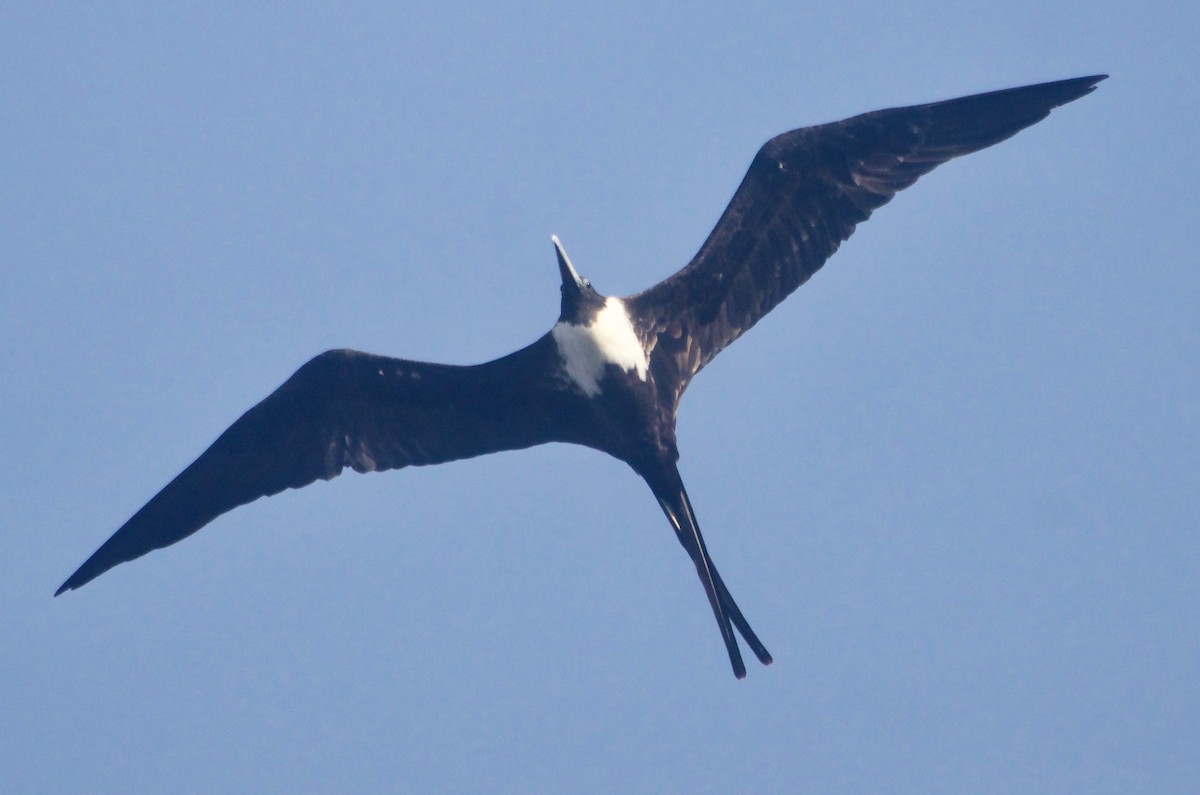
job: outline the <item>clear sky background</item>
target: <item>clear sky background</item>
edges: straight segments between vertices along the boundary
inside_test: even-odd
[[[246,4],[240,3],[6,4],[0,12],[0,540],[0,773],[9,792],[298,792],[1194,792],[1200,777],[1200,271],[1196,257],[1200,27],[1194,3],[1007,2],[855,4],[851,3],[606,4],[603,11],[557,4]],[[256,503],[57,600],[50,595],[81,561],[236,418],[316,353],[337,346],[456,364],[484,361],[531,342],[557,319],[559,281],[549,236],[558,233],[579,269],[607,294],[637,292],[683,265],[703,241],[761,142],[781,131],[874,109],[1099,72],[1113,74],[1098,90],[1006,143],[941,168],[877,213],[818,275],[704,372],[683,400],[680,465],[715,561],[777,663],[734,680],[697,576],[644,484],[621,463],[588,449],[553,446],[432,468],[343,478]]]

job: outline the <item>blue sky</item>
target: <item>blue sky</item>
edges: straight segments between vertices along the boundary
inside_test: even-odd
[[[882,14],[845,4],[538,5],[447,4],[432,12],[391,4],[123,4],[119,12],[48,3],[8,4],[0,13],[0,421],[7,454],[1,458],[0,768],[13,791],[438,791],[1187,792],[1200,780],[1200,331],[1195,250],[1197,11],[1176,3],[904,3]],[[734,681],[697,577],[646,487],[623,464],[586,449],[555,446],[430,468],[340,479],[258,502],[58,600],[50,594],[77,565],[238,416],[314,354],[334,346],[458,364],[492,359],[543,334],[558,315],[552,232],[602,293],[634,293],[685,264],[710,230],[760,143],[780,131],[879,108],[1098,72],[1113,75],[1098,91],[1002,145],[942,167],[874,216],[819,275],[708,367],[685,397],[680,420],[681,468],[715,561],[777,663]]]

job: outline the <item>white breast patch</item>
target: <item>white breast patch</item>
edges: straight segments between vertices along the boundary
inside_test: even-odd
[[[593,397],[601,392],[600,383],[606,365],[612,364],[626,371],[636,371],[639,380],[646,380],[648,365],[646,354],[635,332],[626,308],[620,298],[608,297],[604,307],[589,326],[581,326],[560,322],[552,328],[552,336],[557,345],[566,374],[587,396]]]

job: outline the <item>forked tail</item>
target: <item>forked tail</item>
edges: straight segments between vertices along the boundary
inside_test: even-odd
[[[772,663],[772,657],[751,628],[725,585],[709,555],[684,486],[675,466],[671,465],[653,478],[642,473],[675,531],[678,539],[693,561],[717,621],[736,677],[740,679],[746,677],[746,670],[732,626],[736,627],[759,661],[766,665]]]

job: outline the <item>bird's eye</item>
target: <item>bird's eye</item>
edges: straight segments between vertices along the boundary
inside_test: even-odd
[[[591,289],[591,285],[590,280],[586,279],[583,279],[583,286],[588,289]]]

